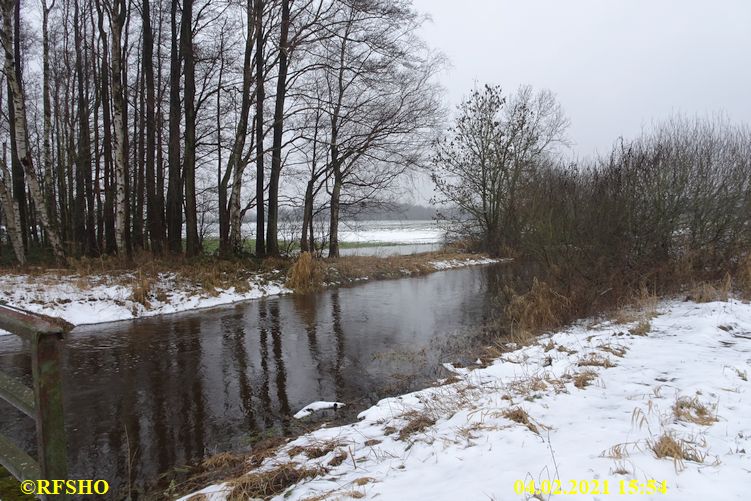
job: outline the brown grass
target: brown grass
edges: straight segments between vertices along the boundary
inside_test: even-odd
[[[751,296],[751,254],[749,254],[743,258],[735,269],[734,280],[736,290],[747,300]]]
[[[646,336],[650,332],[651,328],[651,322],[648,320],[642,320],[633,328],[629,329],[629,333],[635,336]]]
[[[619,358],[623,358],[628,350],[622,346],[617,346],[610,344],[599,345],[598,348],[600,350],[609,353]]]
[[[727,273],[722,281],[718,283],[702,282],[694,286],[693,288],[689,293],[687,298],[698,303],[703,303],[719,301],[724,302],[728,301],[732,290],[732,279],[729,273]]]
[[[520,295],[513,295],[506,309],[508,320],[520,330],[530,332],[537,332],[551,329],[562,326],[568,319],[568,313],[570,305],[570,300],[556,291],[545,282],[541,282],[534,278],[531,289],[527,293]]]
[[[280,494],[290,487],[303,480],[309,479],[326,473],[322,468],[304,468],[289,463],[285,463],[267,471],[251,473],[240,477],[230,482],[232,490],[228,498],[229,501],[243,501],[255,498],[268,498]]]
[[[228,452],[224,452],[212,456],[206,459],[201,463],[201,467],[205,470],[216,470],[233,468],[246,462],[247,458],[244,456],[235,454]]]
[[[322,457],[331,452],[341,445],[341,444],[335,441],[328,441],[320,444],[305,446],[296,446],[291,448],[288,453],[289,457],[295,457],[301,454],[303,454],[310,459],[314,459]]]
[[[338,453],[329,461],[328,465],[334,467],[341,465],[346,459],[347,459],[348,455],[346,452],[342,451]]]
[[[537,426],[533,423],[528,414],[523,408],[519,407],[507,409],[502,412],[502,416],[510,420],[523,425],[527,427],[531,431],[536,434],[539,434],[539,430]]]
[[[600,356],[600,355],[595,353],[591,353],[586,356],[580,359],[577,363],[578,366],[583,367],[598,367],[611,368],[616,366],[609,358]]]
[[[596,372],[592,370],[585,370],[578,373],[573,377],[573,383],[576,388],[582,389],[590,385],[598,376]]]
[[[684,461],[690,461],[698,463],[703,463],[706,457],[693,443],[676,437],[670,433],[664,433],[655,441],[650,441],[649,446],[655,454],[658,459],[669,457],[674,459],[679,466]]]
[[[405,441],[415,434],[422,432],[436,423],[436,420],[423,413],[412,412],[407,414],[409,419],[407,423],[399,432],[398,440]]]
[[[688,422],[705,426],[708,426],[718,421],[712,409],[710,409],[698,400],[698,397],[690,398],[686,397],[682,397],[677,399],[673,406],[673,414],[677,420]]]
[[[317,260],[308,252],[302,252],[295,261],[290,270],[287,277],[286,286],[297,292],[307,292],[319,289],[323,284],[324,271],[321,263]]]
[[[152,282],[151,278],[144,276],[140,272],[131,285],[132,294],[131,292],[131,300],[141,304],[148,310],[151,306],[149,300],[149,298],[152,286]]]

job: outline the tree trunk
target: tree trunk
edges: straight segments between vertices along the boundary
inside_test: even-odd
[[[42,153],[44,168],[44,188],[46,196],[48,215],[51,224],[58,228],[57,220],[55,192],[53,180],[53,170],[51,145],[52,131],[52,114],[50,94],[50,75],[49,52],[49,15],[51,8],[48,8],[46,0],[42,1],[42,46],[43,68],[43,155]]]
[[[144,224],[145,194],[145,159],[146,155],[145,146],[145,129],[146,127],[144,109],[145,111],[145,79],[143,73],[143,65],[139,65],[139,75],[136,87],[138,96],[134,98],[134,103],[138,102],[138,108],[134,110],[134,164],[136,168],[134,183],[134,210],[132,211],[133,217],[133,247],[137,249],[145,249],[145,234],[146,229]]]
[[[12,189],[16,202],[16,206],[19,213],[20,228],[24,249],[28,251],[29,225],[28,203],[26,193],[26,188],[24,168],[21,164],[17,150],[16,129],[11,125],[9,129],[11,141],[11,155]],[[13,17],[14,21],[13,51],[16,63],[15,76],[20,85],[22,81],[22,71],[20,49],[20,16],[21,0],[19,0],[14,3],[14,8]],[[8,108],[9,124],[15,123],[15,113],[13,100],[11,99],[12,93],[10,82],[8,82]]]
[[[126,190],[127,148],[127,131],[125,119],[124,73],[121,53],[123,28],[125,22],[126,10],[125,0],[115,0],[115,8],[111,14],[112,41],[111,46],[112,70],[112,91],[115,153],[115,186],[116,190],[115,207],[115,234],[117,251],[119,255],[125,257],[128,253],[127,244],[128,240],[127,213],[128,198]]]
[[[310,245],[309,230],[312,234],[312,223],[314,198],[313,195],[314,180],[309,180],[307,184],[304,201],[304,206],[301,241],[301,252],[311,252],[314,250]]]
[[[241,195],[242,179],[247,162],[243,155],[248,129],[251,101],[251,87],[253,76],[252,56],[254,37],[259,34],[255,31],[258,23],[254,23],[254,13],[250,1],[246,7],[246,21],[248,28],[244,56],[242,91],[242,100],[239,121],[236,131],[232,151],[223,183],[225,194],[228,180],[227,176],[231,169],[233,179],[232,186],[227,208],[227,239],[225,252],[230,251],[237,254],[242,250],[241,231],[242,220],[241,203]]]
[[[142,5],[143,40],[143,71],[145,80],[146,100],[145,120],[146,124],[145,170],[146,182],[146,215],[148,223],[148,228],[150,247],[152,252],[158,255],[162,254],[163,216],[162,209],[159,207],[156,190],[155,157],[156,148],[155,99],[154,65],[153,52],[154,41],[150,15],[150,0],[143,0]]]
[[[279,255],[278,236],[278,218],[279,204],[278,199],[279,183],[282,166],[282,142],[284,130],[284,106],[286,93],[289,51],[288,40],[290,17],[290,0],[281,0],[282,10],[280,35],[279,74],[278,72],[274,119],[271,168],[269,185],[268,206],[267,249],[268,254],[275,256]]]
[[[0,201],[5,217],[7,233],[17,261],[21,265],[25,264],[26,258],[20,228],[20,217],[17,205],[14,200],[10,190],[6,187],[5,180],[11,180],[11,176],[9,171],[5,162],[5,144],[4,146],[3,161],[1,165],[4,179],[0,181]]]
[[[257,212],[256,233],[256,256],[263,258],[266,254],[265,238],[264,197],[264,103],[265,97],[264,70],[265,62],[263,53],[264,43],[263,18],[264,0],[256,0],[255,4],[256,46],[256,83],[257,87],[256,104],[256,205]]]
[[[185,200],[186,244],[186,255],[190,257],[201,253],[201,246],[198,234],[196,193],[195,180],[196,148],[195,71],[195,60],[193,46],[192,15],[193,0],[184,0],[182,13],[181,48],[184,61],[184,78],[185,134],[184,164]]]
[[[15,119],[12,125],[15,131],[16,150],[25,174],[31,197],[38,214],[39,221],[46,233],[50,245],[57,260],[62,263],[66,262],[65,254],[56,230],[49,223],[47,207],[34,170],[31,154],[27,140],[27,126],[25,104],[21,84],[17,77],[15,56],[12,49],[13,43],[11,32],[11,16],[15,2],[11,0],[2,0],[3,16],[2,44],[5,52],[5,73],[10,87]]]
[[[341,175],[339,168],[335,166],[334,184],[331,195],[329,233],[329,258],[339,258],[339,253],[338,228],[340,212],[340,200],[342,184]]]
[[[180,161],[180,122],[181,118],[180,101],[180,83],[181,63],[178,48],[178,39],[177,18],[178,0],[171,0],[171,41],[170,64],[170,91],[169,114],[168,165],[167,217],[168,246],[171,253],[182,253],[182,181]]]
[[[103,139],[102,143],[104,168],[103,173],[104,197],[104,227],[105,253],[112,254],[117,253],[117,243],[115,226],[115,194],[112,188],[113,170],[112,135],[112,123],[110,101],[110,84],[109,53],[110,49],[104,24],[104,14],[99,2],[94,2],[97,8],[99,33],[102,45],[101,52],[100,86],[102,113]]]

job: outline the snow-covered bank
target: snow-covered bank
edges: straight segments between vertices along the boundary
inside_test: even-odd
[[[566,493],[585,481],[602,494],[577,494],[576,499],[620,498],[622,483],[627,494],[633,486],[639,499],[746,500],[751,479],[751,396],[748,375],[751,370],[751,305],[735,301],[700,304],[674,301],[663,303],[655,319],[619,325],[607,322],[596,325],[583,324],[542,338],[532,345],[507,353],[486,368],[456,369],[444,385],[382,401],[360,415],[360,421],[348,426],[319,430],[299,438],[280,449],[250,475],[204,489],[201,499],[224,500],[234,487],[250,498],[263,474],[298,472],[299,483],[277,494],[278,500],[376,498],[387,500],[430,499],[569,499],[573,496],[515,492],[515,482],[534,483],[537,490],[551,483]],[[648,481],[665,482],[666,492],[656,492]]]
[[[182,279],[175,273],[159,273],[152,277],[146,277],[133,273],[106,274],[87,276],[68,274],[47,273],[38,275],[0,275],[0,301],[25,310],[61,318],[74,325],[95,324],[204,309],[293,292],[284,285],[286,278],[283,272],[277,271],[252,274],[235,286],[223,288],[219,287],[203,287],[186,279]],[[467,254],[466,258],[436,259],[427,261],[428,268],[439,272],[446,269],[497,263],[501,261]],[[371,277],[363,276],[350,281],[367,282]],[[0,335],[8,334],[0,330]]]
[[[174,273],[160,273],[150,284],[150,291],[138,302],[134,297],[134,287],[138,287],[139,277],[131,275],[81,277],[77,275],[43,275],[39,276],[3,275],[0,281],[0,300],[14,306],[33,312],[61,318],[75,325],[95,324],[189,311],[291,292],[279,281],[269,281],[259,274],[258,280],[249,280],[245,290],[239,291],[233,287],[225,289],[217,288],[209,292],[197,286],[178,280]]]

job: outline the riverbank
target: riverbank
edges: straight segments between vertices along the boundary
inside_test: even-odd
[[[252,260],[224,261],[212,260],[173,262],[148,260],[126,267],[110,262],[92,260],[76,263],[72,269],[29,269],[22,273],[9,270],[0,273],[0,301],[22,309],[63,319],[74,326],[110,322],[210,308],[264,297],[293,293],[288,284],[288,274],[294,262],[280,259],[258,261]],[[499,262],[482,255],[442,252],[382,257],[353,256],[321,261],[320,287],[330,287],[371,280],[406,277],[453,268]]]
[[[751,429],[746,418],[751,410],[748,375],[751,370],[751,305],[733,300],[702,303],[673,300],[639,311],[622,311],[612,320],[587,321],[555,333],[542,336],[526,347],[507,346],[498,359],[469,370],[446,365],[448,378],[435,387],[383,401],[360,414],[357,424],[318,430],[281,445],[242,458],[224,454],[203,465],[213,485],[182,499],[211,501],[260,497],[291,500],[368,498],[395,499],[550,499],[551,495],[535,492],[550,486],[569,492],[574,488],[590,490],[582,499],[619,496],[621,489],[645,499],[746,499],[751,473],[748,467],[751,450]],[[220,466],[236,475],[220,477]]]

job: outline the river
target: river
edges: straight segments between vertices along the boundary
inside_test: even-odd
[[[68,335],[64,358],[65,413],[71,478],[106,479],[118,493],[128,486],[138,491],[154,483],[160,474],[219,451],[247,449],[253,441],[272,434],[301,432],[302,425],[290,416],[310,402],[320,400],[345,402],[349,412],[361,410],[384,397],[423,387],[442,375],[441,362],[458,360],[470,341],[466,333],[489,316],[504,264],[437,272],[422,277],[376,282],[304,295],[263,299],[210,310],[77,328]],[[35,440],[32,422],[3,402],[0,406],[0,431],[31,451]],[[20,340],[11,335],[0,337],[0,370],[28,380],[29,358]]]

